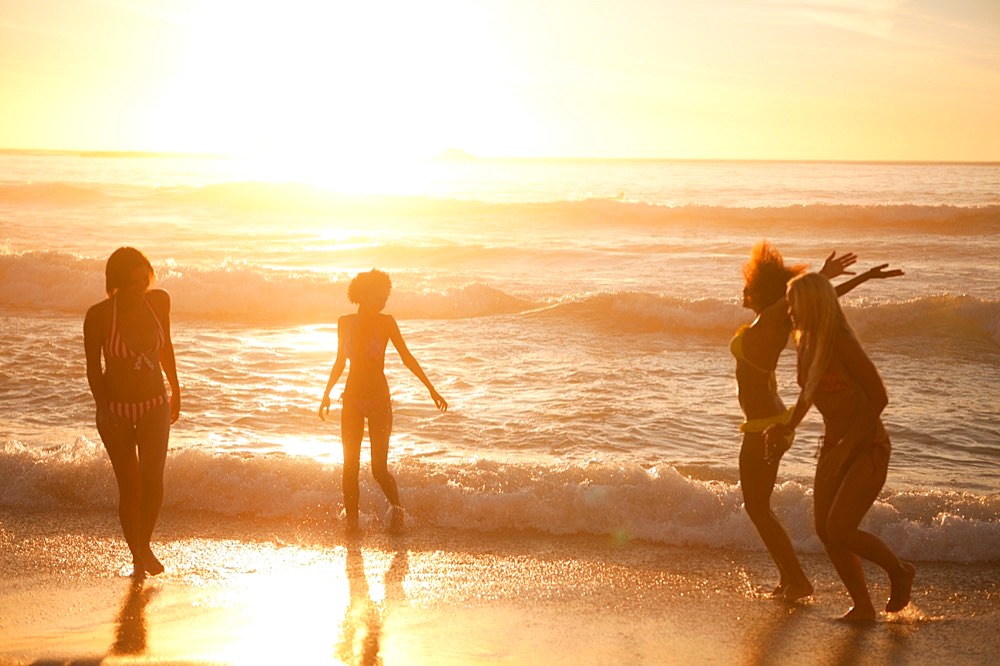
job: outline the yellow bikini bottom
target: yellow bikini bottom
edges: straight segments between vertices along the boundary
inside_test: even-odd
[[[749,433],[761,433],[770,425],[778,423],[783,424],[787,424],[791,417],[794,408],[787,408],[785,411],[771,416],[746,420],[739,427],[740,432]],[[794,436],[794,432],[789,432],[789,444]]]

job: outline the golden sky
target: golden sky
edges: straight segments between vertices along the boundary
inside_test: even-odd
[[[290,157],[312,155],[430,157],[450,147],[481,156],[517,156],[1000,161],[1000,2],[993,0],[268,0],[0,0],[0,148],[187,151]]]

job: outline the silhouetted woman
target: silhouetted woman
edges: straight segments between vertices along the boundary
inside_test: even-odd
[[[888,573],[891,585],[890,597],[884,610],[897,613],[909,603],[914,572],[912,564],[901,562],[890,548],[874,535],[859,529],[860,522],[875,501],[885,482],[890,451],[890,442],[880,417],[888,401],[884,385],[876,368],[857,340],[839,305],[836,292],[825,276],[815,273],[808,273],[792,280],[787,291],[788,310],[794,325],[798,357],[798,382],[802,389],[788,421],[769,425],[766,431],[767,447],[777,455],[786,450],[791,435],[814,403],[824,418],[824,436],[815,478],[814,497],[814,516],[817,533],[855,604],[843,619],[867,621],[874,620],[876,613],[868,591],[860,558],[874,562]]]
[[[787,534],[771,509],[770,503],[780,459],[768,460],[765,456],[763,430],[771,424],[786,421],[790,416],[777,391],[775,371],[779,356],[787,343],[791,328],[785,296],[788,281],[805,270],[803,265],[786,266],[780,253],[766,242],[760,242],[753,248],[750,260],[743,267],[744,278],[743,305],[758,314],[753,322],[740,328],[730,343],[730,349],[735,358],[739,401],[746,419],[740,428],[743,436],[739,459],[740,483],[744,498],[744,505],[764,544],[779,570],[780,580],[773,594],[792,600],[811,595],[813,587],[804,573]],[[853,253],[838,258],[832,253],[821,271],[832,278],[843,273],[857,260]],[[842,294],[869,279],[896,276],[898,271],[883,272],[883,264],[838,286],[838,292]]]
[[[344,459],[343,472],[344,505],[348,529],[354,529],[358,526],[360,452],[367,419],[373,474],[391,505],[393,527],[401,526],[403,513],[396,483],[387,466],[388,447],[392,428],[392,408],[388,384],[384,372],[385,350],[390,339],[404,364],[427,388],[437,408],[442,411],[447,410],[447,403],[437,392],[407,347],[395,319],[390,315],[382,313],[391,290],[391,280],[385,272],[374,270],[357,275],[348,287],[348,299],[358,306],[356,314],[342,316],[338,321],[338,344],[337,353],[319,409],[319,417],[325,420],[330,408],[330,393],[350,360],[350,367],[342,397],[341,430]]]
[[[96,404],[96,425],[114,469],[119,492],[119,516],[124,536],[133,557],[134,575],[159,574],[164,568],[151,550],[150,543],[163,498],[163,475],[171,423],[178,419],[180,411],[180,391],[170,330],[170,298],[164,290],[149,290],[155,275],[147,257],[133,247],[123,247],[113,252],[106,264],[106,299],[92,306],[85,315],[84,334],[88,382]],[[164,373],[170,386],[169,395],[164,384]]]

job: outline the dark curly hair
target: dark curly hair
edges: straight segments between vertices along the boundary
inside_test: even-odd
[[[131,280],[134,270],[138,267],[145,268],[148,272],[150,284],[154,281],[155,275],[151,264],[142,252],[132,247],[120,247],[112,253],[107,261],[105,270],[106,280],[106,292],[109,297],[113,296],[117,291],[127,286]]]
[[[788,282],[793,278],[803,273],[807,268],[806,264],[786,265],[779,251],[766,241],[760,241],[753,247],[749,261],[743,265],[743,273],[746,291],[758,294],[760,306],[765,307],[774,303],[785,296]]]
[[[383,301],[387,299],[392,288],[392,284],[388,274],[373,268],[370,272],[359,273],[350,283],[348,289],[348,297],[351,303],[358,304],[373,301]]]

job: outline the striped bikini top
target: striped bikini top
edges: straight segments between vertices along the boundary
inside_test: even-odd
[[[112,316],[110,330],[104,346],[106,358],[134,359],[133,370],[141,370],[145,367],[153,371],[158,368],[159,354],[165,343],[165,337],[162,326],[154,311],[144,297],[143,300],[152,315],[157,327],[157,341],[151,349],[137,353],[130,349],[121,334],[117,314],[117,298],[112,298]]]

